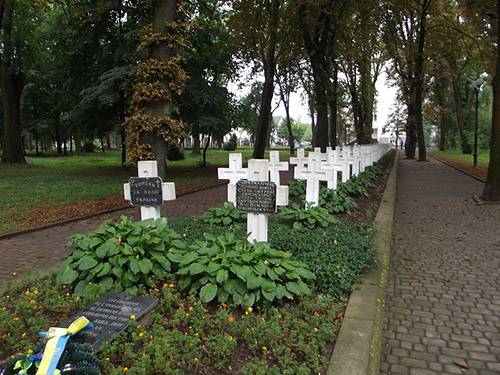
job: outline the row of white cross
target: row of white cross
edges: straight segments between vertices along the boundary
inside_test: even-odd
[[[305,158],[305,150],[301,148],[297,150],[297,157],[290,158],[290,164],[296,165],[293,178],[307,180],[306,201],[314,206],[318,206],[320,181],[326,181],[328,189],[336,189],[338,182],[338,173],[341,172],[341,181],[346,182],[352,176],[356,176],[376,161],[389,150],[385,144],[349,147],[339,151],[328,148],[326,153],[321,153],[318,147]],[[229,180],[227,201],[236,204],[236,185],[239,180],[248,179],[248,169],[242,167],[242,153],[231,153],[229,157],[229,168],[218,168],[218,179]],[[280,184],[280,171],[289,171],[289,163],[279,161],[279,151],[270,151],[268,166],[268,181],[273,181],[278,187]]]
[[[389,149],[389,145],[379,144],[349,147],[340,150],[328,148],[326,153],[321,153],[318,147],[305,158],[305,149],[297,149],[297,157],[290,158],[290,164],[295,164],[294,179],[302,179],[307,181],[306,194],[306,201],[313,206],[317,206],[319,202],[320,181],[326,181],[329,189],[337,189],[338,175],[340,171],[342,182],[346,182],[352,176],[357,175],[383,156]],[[256,181],[272,181],[276,186],[276,206],[286,206],[288,202],[288,186],[280,186],[280,172],[289,171],[289,163],[280,161],[279,156],[279,151],[270,151],[269,160],[263,159],[251,159],[248,163],[248,168],[243,168],[241,153],[229,153],[229,168],[218,168],[218,179],[229,180],[227,200],[236,205],[237,182],[241,180]],[[248,213],[247,226],[248,240],[260,242],[267,241],[268,214]],[[139,161],[138,166],[139,177],[157,177],[156,161]],[[173,182],[168,183],[162,183],[161,196],[162,201],[175,200],[175,186]],[[160,218],[160,206],[147,207],[141,207],[141,220],[152,219]],[[130,201],[132,192],[129,184],[124,184],[124,198]]]

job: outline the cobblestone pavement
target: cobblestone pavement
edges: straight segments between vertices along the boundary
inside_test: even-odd
[[[380,374],[405,375],[436,375],[449,374],[488,375],[500,375],[500,205],[477,206],[472,195],[481,195],[482,183],[435,160],[428,162],[400,159],[398,167],[398,180],[393,232],[393,245],[388,283]]]

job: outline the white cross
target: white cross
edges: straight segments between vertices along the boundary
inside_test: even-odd
[[[321,163],[321,169],[326,170],[330,170],[333,172],[330,180],[327,181],[327,186],[329,189],[336,190],[338,183],[338,171],[341,171],[343,179],[347,174],[347,170],[348,166],[346,163],[342,163],[338,161],[338,150],[329,149],[327,152],[327,161]]]
[[[321,170],[321,153],[311,152],[308,158],[308,169],[301,172],[301,178],[307,180],[306,195],[306,202],[311,203],[313,207],[319,205],[319,199],[320,181],[326,181],[333,180],[333,170]]]
[[[146,161],[138,161],[138,177],[158,177],[157,166],[157,160],[150,160]],[[146,220],[151,218],[156,219],[161,218],[161,206],[141,206],[141,220]],[[166,183],[162,183],[161,192],[163,202],[164,201],[176,200],[175,183],[171,182]],[[131,191],[129,182],[123,185],[124,189],[124,198],[130,201],[132,197]]]
[[[247,178],[247,169],[242,167],[242,153],[229,153],[229,168],[218,168],[218,179],[229,180],[227,194],[227,201],[236,204],[236,184],[239,180]]]
[[[326,149],[326,153],[322,153],[321,151],[321,147],[316,147],[314,148],[314,152],[322,154],[321,155],[321,161],[326,161],[327,159],[327,155],[329,148],[331,151],[331,147],[328,146]]]
[[[295,164],[296,166],[294,169],[294,178],[296,179],[300,179],[300,173],[301,171],[306,169],[308,159],[305,156],[305,150],[304,148],[300,148],[298,149],[297,150],[297,157],[293,157],[289,159],[290,164]]]
[[[274,182],[278,187],[280,184],[280,171],[289,171],[289,166],[288,162],[280,162],[280,158],[279,151],[270,151],[269,158],[269,165],[268,165],[270,177],[270,181]]]
[[[359,175],[360,171],[360,165],[359,158],[358,158],[352,154],[353,148],[351,147],[345,149],[344,154],[345,160],[351,164],[352,166],[352,175],[355,176]]]
[[[255,241],[260,242],[267,242],[268,234],[268,214],[256,213],[247,213],[247,233],[249,234],[248,241],[252,243]],[[248,181],[268,181],[269,176],[268,161],[264,159],[251,159],[248,163]],[[288,193],[288,186],[277,186],[276,197],[276,206],[284,206],[288,205],[289,194]]]

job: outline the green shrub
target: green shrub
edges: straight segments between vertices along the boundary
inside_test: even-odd
[[[120,222],[104,221],[98,229],[88,234],[79,234],[72,236],[69,244],[74,246],[75,250],[66,258],[58,272],[58,283],[71,285],[75,287],[74,293],[79,296],[85,295],[89,283],[98,284],[103,291],[113,289],[136,294],[138,286],[153,285],[153,278],[162,278],[169,272],[173,271],[172,262],[176,262],[181,257],[185,250],[185,243],[174,230],[167,228],[167,222],[164,218],[134,222],[123,215]]]
[[[167,159],[170,161],[176,161],[183,160],[185,159],[184,150],[179,147],[178,145],[171,143],[167,145]]]
[[[292,204],[293,210],[286,207],[281,207],[277,216],[280,219],[291,223],[294,228],[303,228],[312,229],[316,227],[327,227],[334,223],[338,223],[339,221],[329,214],[327,209],[320,207],[313,207],[309,203],[305,209],[301,208],[298,204],[294,203]]]
[[[238,225],[246,220],[246,214],[239,212],[232,203],[228,202],[224,202],[222,207],[209,208],[206,213],[200,216],[199,220],[207,224],[223,226]]]
[[[258,243],[250,244],[246,238],[237,239],[233,233],[227,233],[216,237],[209,234],[205,234],[206,241],[197,240],[195,244],[190,246],[190,252],[186,253],[180,262],[177,274],[183,276],[179,285],[182,291],[189,288],[199,291],[201,302],[209,302],[215,299],[220,303],[245,304],[249,306],[265,301],[271,302],[280,301],[286,298],[292,299],[297,296],[310,294],[310,290],[303,280],[314,279],[314,276],[303,263],[292,260],[290,253],[274,249],[267,243]]]
[[[228,141],[224,143],[223,148],[224,150],[229,151],[234,151],[237,147],[237,138],[236,134],[233,133]]]

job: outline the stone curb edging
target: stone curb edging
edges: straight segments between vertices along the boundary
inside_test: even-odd
[[[375,267],[364,275],[364,282],[350,296],[342,324],[327,371],[326,375],[378,375],[380,362],[381,348],[381,341],[384,319],[385,302],[389,261],[391,246],[397,175],[397,164],[398,156],[396,153],[391,170],[382,199],[373,224],[375,231],[374,241],[375,249]]]

